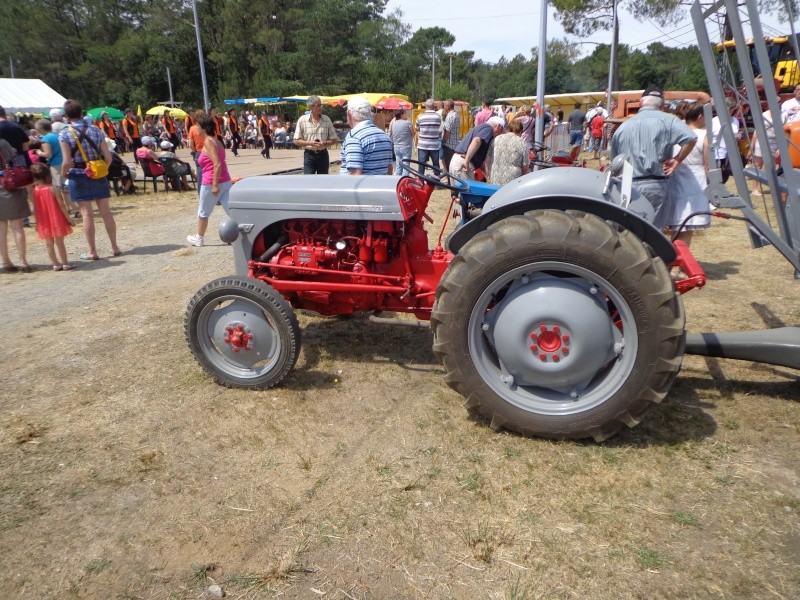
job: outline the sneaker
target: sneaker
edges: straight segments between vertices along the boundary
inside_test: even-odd
[[[202,247],[204,244],[204,238],[196,234],[187,236],[187,241],[191,246]]]

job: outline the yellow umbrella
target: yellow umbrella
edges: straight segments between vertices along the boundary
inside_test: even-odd
[[[170,116],[175,118],[182,119],[186,118],[187,114],[186,112],[179,108],[161,105],[157,105],[147,110],[146,114],[151,115],[162,115],[166,110],[170,110]]]

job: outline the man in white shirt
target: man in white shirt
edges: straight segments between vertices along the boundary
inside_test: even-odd
[[[781,115],[784,123],[788,123],[800,120],[800,84],[794,88],[794,97],[782,103],[781,108]]]

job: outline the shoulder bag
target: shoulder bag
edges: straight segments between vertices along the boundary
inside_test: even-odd
[[[85,175],[91,179],[102,179],[108,176],[108,165],[103,158],[95,160],[89,161],[81,143],[81,139],[86,139],[98,155],[102,154],[92,139],[86,136],[86,132],[84,130],[79,138],[75,133],[74,128],[70,125],[69,130],[76,142],[76,145],[83,159],[86,166],[84,170]]]
[[[3,188],[8,192],[12,192],[29,185],[33,183],[32,174],[30,170],[27,166],[11,166],[12,163],[4,161],[0,153],[0,165],[3,169],[3,173],[1,183]]]

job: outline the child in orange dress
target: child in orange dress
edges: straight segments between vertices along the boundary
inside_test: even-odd
[[[33,197],[37,234],[39,238],[45,240],[48,255],[52,262],[54,271],[65,271],[72,270],[75,266],[68,262],[67,253],[63,237],[72,233],[71,221],[52,189],[52,181],[49,166],[42,164],[32,164],[31,169],[34,184]],[[58,250],[59,261],[55,251],[56,246]]]

